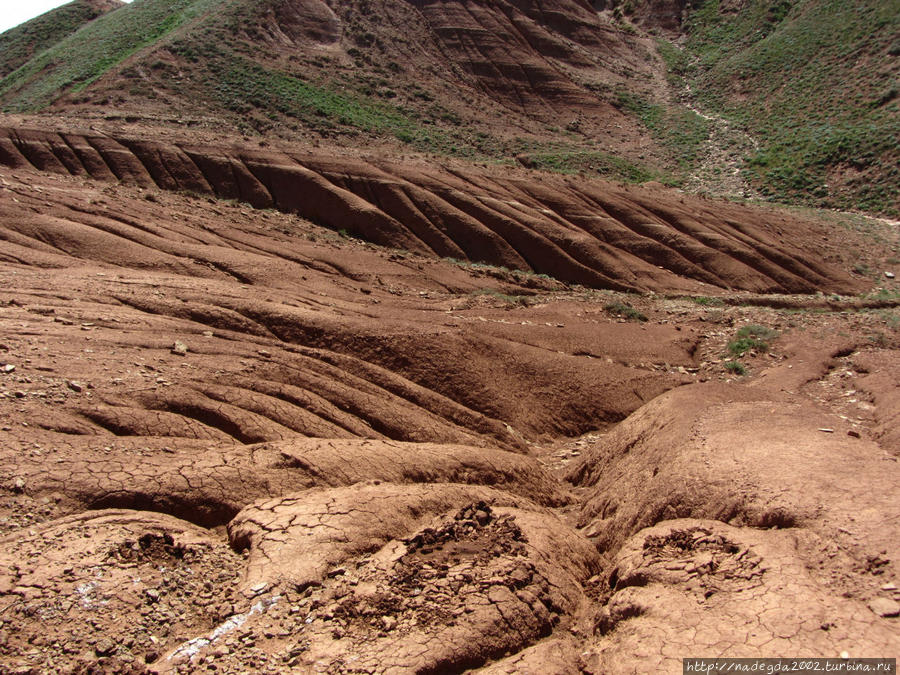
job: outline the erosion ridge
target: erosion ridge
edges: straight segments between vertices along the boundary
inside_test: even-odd
[[[850,278],[828,265],[802,240],[816,235],[814,226],[796,219],[719,202],[714,209],[697,199],[664,191],[544,176],[505,179],[488,173],[449,171],[436,167],[415,168],[376,160],[369,162],[267,151],[195,147],[97,136],[0,129],[0,163],[13,168],[31,166],[42,170],[88,176],[145,187],[157,187],[244,201],[257,208],[277,208],[385,246],[546,274],[565,282],[623,291],[680,289],[698,291],[705,285],[759,292],[847,292],[859,288]]]
[[[0,666],[13,672],[192,673],[374,672],[596,673],[681,672],[681,658],[701,650],[726,656],[890,655],[896,647],[899,513],[892,493],[898,474],[897,296],[890,279],[873,298],[834,295],[873,289],[854,266],[880,264],[899,236],[886,222],[861,228],[666,191],[513,170],[327,155],[318,152],[6,128],[0,134]],[[736,353],[730,343],[746,325],[766,339]],[[830,296],[763,296],[751,291],[827,290]],[[483,249],[506,267],[484,264]]]

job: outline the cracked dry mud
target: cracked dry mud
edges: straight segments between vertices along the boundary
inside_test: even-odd
[[[898,649],[898,479],[900,396],[896,300],[835,296],[868,288],[849,271],[859,257],[879,254],[862,233],[790,215],[594,182],[539,181],[526,172],[466,177],[443,168],[365,165],[193,148],[199,167],[222,161],[256,169],[260,196],[281,190],[278,203],[229,203],[224,182],[183,195],[184,184],[158,185],[144,144],[71,137],[69,149],[104,148],[87,173],[50,161],[62,149],[53,135],[4,131],[0,204],[0,671],[14,673],[452,673],[680,673],[682,656],[896,656]],[[356,232],[409,250],[369,244],[308,222],[322,205],[286,200],[285,174],[302,174],[346,212],[387,229]],[[750,373],[742,379],[725,371],[726,345],[739,328],[754,323],[774,330],[769,349],[741,356]],[[477,242],[491,242],[499,263],[526,261],[530,274],[440,259]],[[577,287],[610,274],[637,295]],[[632,323],[608,308],[616,302],[631,304],[649,320]],[[581,187],[609,211],[600,222],[589,220]],[[465,202],[460,186],[482,184],[479,199]],[[553,242],[551,258],[535,256],[536,241]],[[770,295],[816,289],[830,295]]]

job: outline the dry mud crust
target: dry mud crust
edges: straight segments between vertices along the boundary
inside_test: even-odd
[[[227,524],[243,507],[258,499],[276,497],[309,488],[347,486],[367,480],[379,480],[392,483],[465,483],[495,486],[542,505],[559,506],[570,500],[566,491],[532,458],[495,449],[351,439],[303,439],[250,446],[150,439],[106,438],[71,439],[44,432],[30,439],[48,450],[35,455],[1,457],[0,464],[8,478],[0,482],[22,505],[48,503],[73,513],[83,509],[122,508],[164,512],[208,528]]]
[[[483,262],[551,275],[561,281],[625,291],[650,290],[701,292],[704,284],[759,292],[853,292],[862,286],[822,257],[822,231],[809,221],[723,202],[714,204],[666,190],[636,188],[552,176],[505,178],[472,169],[460,171],[285,153],[133,142],[121,137],[62,134],[5,128],[0,131],[0,164],[14,168],[33,167],[45,171],[109,180],[112,174],[127,185],[188,190],[205,195],[247,201],[259,208],[274,207],[359,236],[376,243],[430,255]],[[840,258],[841,252],[833,247],[827,257]]]
[[[598,570],[598,555],[588,542],[547,512],[494,506],[472,494],[476,501],[429,518],[429,523],[387,543],[371,555],[352,558],[300,594],[283,591],[293,606],[288,610],[276,606],[251,618],[243,628],[255,637],[256,646],[266,654],[256,665],[264,673],[293,668],[301,672],[360,673],[459,672],[521,649],[551,633],[556,625],[566,625],[584,606],[582,583]],[[220,672],[238,672],[247,665],[246,653],[239,652],[214,657]],[[199,667],[216,650],[212,647],[193,656],[193,667]],[[402,510],[402,498],[392,500]],[[454,486],[443,486],[445,495]],[[323,521],[323,528],[335,522]],[[176,651],[172,663],[180,659]]]
[[[224,542],[185,522],[164,515],[112,510],[71,516],[11,534],[0,540],[0,612],[4,621],[0,658],[4,672],[110,672],[144,672],[145,664],[157,661],[162,653],[180,643],[189,635],[212,627],[235,611],[233,603],[243,601],[235,591],[244,563]]]
[[[806,556],[835,587],[861,600],[874,596],[880,585],[895,578],[900,555],[895,534],[900,517],[896,501],[892,496],[900,468],[876,443],[841,433],[825,433],[821,428],[839,428],[840,420],[808,403],[795,402],[758,388],[709,383],[683,387],[658,397],[613,430],[569,472],[571,481],[586,488],[578,523],[602,551],[614,551],[631,535],[662,520],[682,517],[709,518],[752,527],[799,528],[807,542]]]
[[[837,656],[845,651],[851,655],[894,655],[897,645],[896,623],[878,616],[858,599],[843,597],[824,584],[799,551],[806,546],[796,530],[763,530],[731,527],[718,521],[688,520],[668,521],[639,532],[622,547],[615,559],[614,593],[596,620],[596,636],[586,644],[585,670],[594,673],[681,672],[681,658],[713,654],[731,657],[769,657],[774,654],[807,657]]]
[[[237,550],[250,549],[246,584],[251,586],[257,583],[288,583],[300,588],[320,583],[330,570],[359,555],[371,553],[392,539],[405,536],[435,516],[460,507],[466,502],[473,500],[508,506],[529,505],[528,500],[485,487],[452,484],[403,486],[377,482],[343,488],[313,490],[256,503],[242,510],[227,526],[231,542]]]

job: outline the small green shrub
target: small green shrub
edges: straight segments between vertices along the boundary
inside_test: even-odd
[[[758,325],[749,325],[741,328],[736,334],[735,339],[730,342],[727,347],[728,352],[736,356],[743,354],[748,351],[753,350],[760,352],[764,352],[768,351],[769,347],[767,340],[774,338],[778,333],[766,327]]]
[[[694,303],[701,306],[706,306],[717,307],[724,306],[724,302],[722,299],[702,296],[690,298]]]
[[[746,375],[747,371],[744,365],[737,361],[729,361],[724,364],[725,370],[731,373],[742,376]]]
[[[633,321],[645,322],[649,320],[647,317],[628,303],[624,303],[620,301],[616,301],[605,305],[604,309],[612,315],[622,317],[628,320]]]
[[[474,292],[474,295],[479,296],[489,296],[512,306],[528,306],[528,299],[526,296],[505,294],[495,289],[481,289]]]
[[[755,324],[751,324],[743,327],[737,332],[736,337],[741,338],[751,337],[766,340],[772,339],[777,336],[777,332],[767,327]]]

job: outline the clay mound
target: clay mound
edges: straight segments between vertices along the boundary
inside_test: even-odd
[[[5,474],[21,480],[21,491],[37,503],[52,498],[57,508],[73,512],[86,509],[122,508],[166,513],[207,528],[225,525],[243,508],[254,501],[317,487],[350,486],[370,479],[399,484],[426,483],[459,483],[493,486],[545,506],[557,506],[567,503],[569,497],[536,460],[496,449],[430,444],[410,444],[380,441],[303,439],[252,446],[219,445],[171,439],[103,439],[90,438],[78,443],[51,438],[57,452],[50,463],[43,454],[33,457],[0,459]]]
[[[684,658],[690,655],[726,654],[730,657],[770,657],[774,654],[810,657],[893,653],[897,642],[896,629],[889,620],[877,616],[862,602],[831,593],[818,572],[797,555],[797,535],[790,531],[733,528],[716,521],[675,520],[641,531],[623,547],[616,559],[615,591],[596,621],[597,635],[584,658],[592,673],[679,672]]]
[[[598,557],[590,544],[553,516],[523,504],[526,509],[498,507],[495,502],[506,499],[499,493],[489,491],[461,493],[458,486],[448,485],[414,493],[391,485],[365,487],[361,504],[356,508],[337,491],[327,493],[338,497],[332,509],[349,512],[327,518],[318,525],[319,539],[329,527],[345,528],[354,538],[364,530],[375,536],[370,556],[355,552],[321,579],[321,586],[308,586],[299,595],[291,589],[298,579],[293,573],[281,578],[281,586],[257,581],[247,592],[258,595],[261,610],[248,617],[241,629],[266,655],[255,663],[260,667],[276,664],[299,670],[319,669],[337,673],[371,670],[387,673],[426,672],[459,672],[520,649],[551,633],[556,625],[567,626],[586,601],[581,585],[598,570]],[[167,655],[166,663],[201,663],[212,655],[221,669],[247,667],[248,649],[217,651],[213,632],[205,645],[195,638]],[[280,536],[288,547],[311,541],[299,518],[294,524],[280,519],[269,523],[268,542]],[[278,609],[282,596],[295,603],[288,617]],[[294,557],[294,572],[306,565],[305,556]],[[289,563],[284,556],[267,562],[275,567]],[[420,513],[406,511],[414,503],[425,509]],[[385,529],[397,529],[396,538],[388,537]],[[253,571],[256,558],[252,553],[248,563]],[[334,532],[330,541],[341,543]]]
[[[435,516],[471,501],[485,501],[495,506],[528,504],[528,500],[483,487],[447,484],[401,486],[390,484],[368,484],[343,488],[309,491],[253,504],[240,512],[227,526],[233,548],[250,550],[245,584],[249,586],[262,582],[293,585],[300,588],[320,584],[329,572],[356,557],[372,553],[392,539],[406,537]]]
[[[897,505],[886,499],[898,477],[896,462],[884,462],[884,451],[874,442],[823,432],[819,429],[839,427],[839,421],[812,406],[786,401],[760,388],[736,388],[721,384],[701,384],[680,388],[656,398],[611,432],[569,472],[569,480],[587,489],[578,523],[603,551],[615,551],[627,537],[662,520],[677,518],[708,518],[751,527],[803,528],[826,540],[839,540],[848,558],[839,562],[849,569],[885,555],[887,560],[897,561],[900,551],[885,536],[885,523],[899,522]],[[857,587],[853,593],[868,592]]]
[[[900,383],[891,373],[900,372],[900,359],[896,351],[876,350],[863,354],[854,355],[852,366],[860,376],[857,382],[858,388],[871,396],[875,406],[875,416],[877,423],[874,434],[882,447],[896,457],[900,457]]]
[[[360,668],[389,673],[428,672],[460,672],[507,653],[517,651],[549,633],[579,609],[584,599],[581,585],[596,569],[596,555],[590,545],[554,518],[517,509],[495,508],[476,503],[401,542],[389,544],[358,570],[341,579],[356,588],[348,594],[334,588],[335,603],[325,611],[346,622],[335,645],[333,623],[316,618],[312,621],[309,651],[300,658],[299,665],[328,665],[332,672],[354,672]]]
[[[501,179],[475,171],[417,170],[384,162],[371,163],[282,154],[174,145],[109,137],[4,129],[0,133],[0,164],[109,180],[114,177],[126,184],[191,192],[247,202],[258,208],[274,207],[379,244],[435,256],[477,261],[550,275],[562,281],[618,290],[701,290],[702,284],[761,292],[853,291],[857,286],[847,275],[824,262],[817,247],[821,237],[810,223],[731,204],[715,204],[661,190],[631,188],[555,177]],[[96,249],[101,240],[81,244],[82,250]],[[33,236],[26,223],[19,235]]]
[[[162,653],[178,645],[185,634],[213,627],[232,613],[232,602],[241,602],[241,597],[232,595],[233,584],[241,572],[242,560],[224,542],[189,524],[170,517],[131,511],[103,511],[68,517],[0,539],[0,613],[15,630],[3,633],[3,667],[6,672],[24,671],[146,673],[145,664],[157,661]]]

